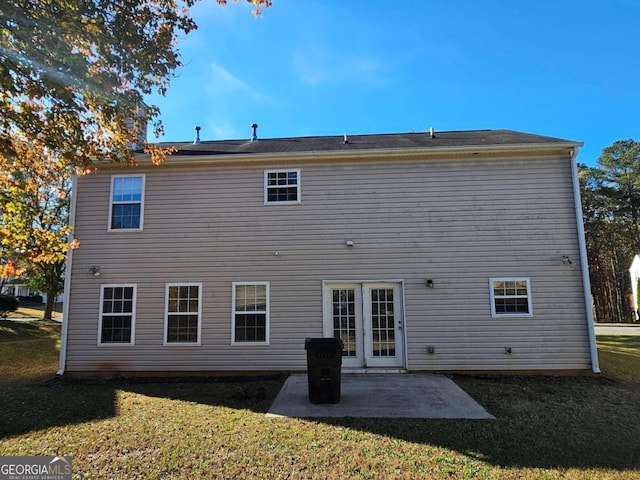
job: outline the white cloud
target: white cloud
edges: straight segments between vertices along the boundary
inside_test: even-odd
[[[224,140],[242,138],[242,136],[235,126],[228,122],[222,122],[211,121],[209,130],[213,136],[209,139],[216,140]],[[245,138],[247,135],[249,130],[248,128],[246,133],[245,131]]]
[[[346,51],[339,51],[323,48],[314,47],[294,52],[292,63],[294,70],[302,82],[311,85],[316,85],[332,83],[354,82],[374,86],[381,86],[389,84],[391,80],[388,76],[387,70],[383,62],[376,58],[364,55],[359,55]]]
[[[249,84],[234,75],[222,66],[214,62],[211,65],[211,77],[206,91],[211,95],[225,95],[237,93],[248,96],[254,100],[261,101],[266,101],[267,97],[256,90]]]

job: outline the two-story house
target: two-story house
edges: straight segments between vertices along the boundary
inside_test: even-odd
[[[463,131],[191,142],[170,144],[178,150],[157,167],[141,154],[137,167],[103,165],[94,173],[74,180],[73,227],[81,246],[69,256],[60,370],[74,374],[164,372],[302,371],[306,368],[305,337],[335,337],[342,339],[344,370],[391,371],[554,372],[598,371],[575,156],[582,143],[506,130]]]

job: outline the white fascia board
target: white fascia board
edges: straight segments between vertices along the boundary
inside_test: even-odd
[[[282,162],[327,159],[354,158],[365,158],[369,159],[388,156],[407,157],[461,154],[469,155],[475,153],[503,153],[512,152],[516,153],[552,151],[560,149],[565,149],[569,152],[584,145],[583,142],[575,142],[563,141],[561,142],[552,142],[521,144],[489,145],[449,146],[444,147],[404,148],[398,148],[321,151],[293,152],[278,152],[243,154],[197,155],[168,155],[162,164],[168,166],[176,166],[188,164],[207,164],[213,161],[217,163],[260,163],[275,160]],[[151,165],[149,155],[139,157],[138,166],[144,166]],[[107,165],[99,167],[100,169],[123,168],[119,165]]]

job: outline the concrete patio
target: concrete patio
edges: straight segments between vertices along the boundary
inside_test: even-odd
[[[291,375],[286,381],[266,416],[279,417],[308,418],[339,417],[394,418],[467,419],[496,419],[450,379],[444,375],[421,374],[347,374],[343,373],[341,379],[341,401],[337,404],[313,404],[309,401],[307,378],[306,374]]]

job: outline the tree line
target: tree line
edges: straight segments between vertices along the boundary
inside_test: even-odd
[[[629,268],[635,255],[640,253],[640,142],[631,139],[617,141],[603,149],[595,167],[580,165],[579,172],[585,232],[593,301],[594,317],[597,322],[608,322],[612,323],[636,321]]]

